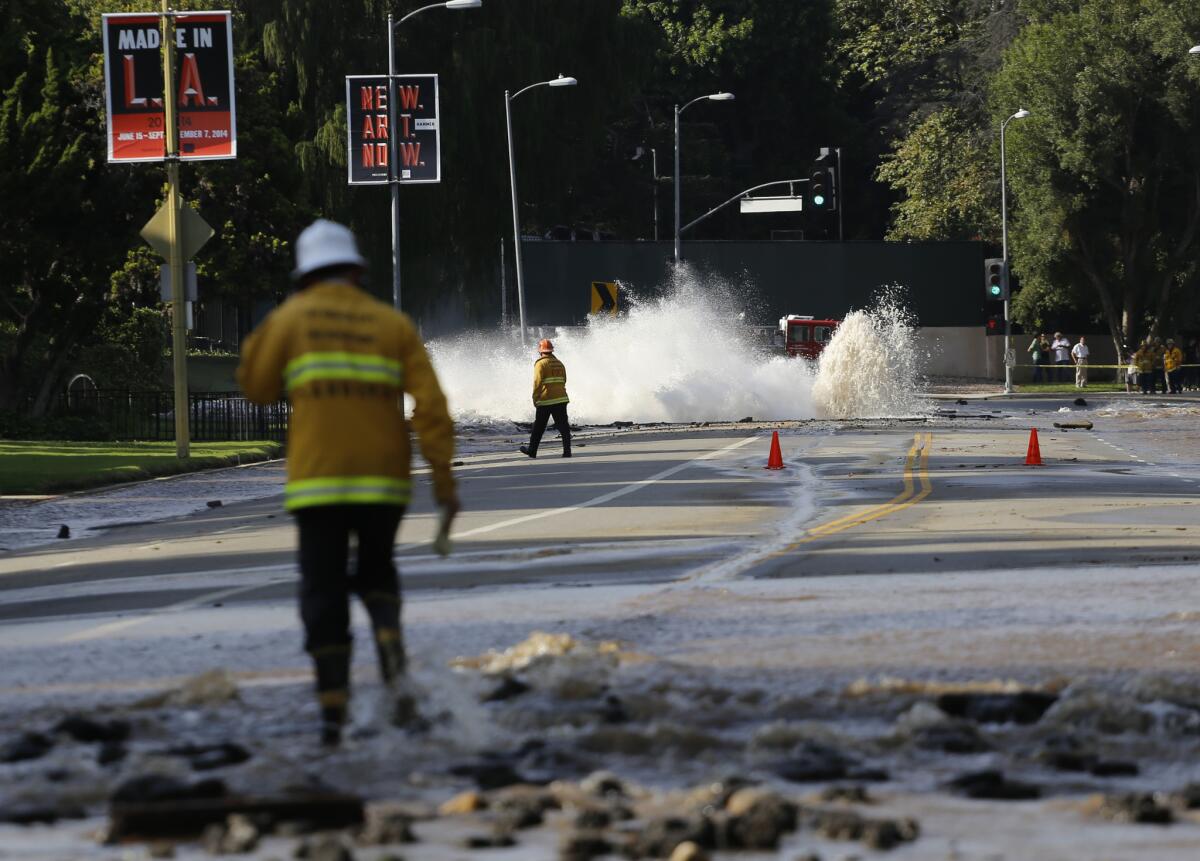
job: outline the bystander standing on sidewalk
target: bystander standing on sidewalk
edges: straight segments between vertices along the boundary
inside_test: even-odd
[[[1076,371],[1075,384],[1077,388],[1085,388],[1087,384],[1088,380],[1087,372],[1089,351],[1085,341],[1085,337],[1081,335],[1077,344],[1074,345],[1071,350],[1071,355],[1074,362]]]
[[[1152,392],[1168,393],[1164,366],[1165,350],[1161,337],[1154,337],[1150,342],[1153,359],[1152,384]]]
[[[1033,366],[1032,383],[1037,384],[1043,382],[1042,365],[1045,359],[1044,345],[1049,346],[1045,341],[1045,335],[1035,335],[1033,339],[1027,348]]]
[[[1194,390],[1200,387],[1200,342],[1196,337],[1192,337],[1188,342],[1185,352],[1185,364],[1183,382],[1185,389]]]
[[[1054,382],[1067,382],[1067,366],[1072,363],[1071,352],[1072,346],[1067,338],[1060,332],[1055,332],[1052,347],[1056,369]]]

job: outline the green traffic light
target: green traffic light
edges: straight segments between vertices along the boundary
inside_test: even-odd
[[[995,296],[999,296],[1001,292],[1000,286],[994,284],[989,287],[991,295]]]
[[[813,201],[814,205],[819,206],[823,205],[825,201],[824,196],[820,194],[813,195]]]

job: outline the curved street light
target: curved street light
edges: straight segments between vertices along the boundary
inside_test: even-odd
[[[1002,213],[1002,257],[1006,279],[1008,263],[1007,219],[1006,186],[1005,133],[1006,125],[1013,120],[1022,119],[1030,116],[1030,111],[1021,108],[1001,123],[1000,134],[1001,195]],[[1011,325],[1009,311],[1009,299],[1006,295],[1004,300],[1005,336],[1004,344],[1005,360],[1005,394],[1012,394],[1012,368],[1008,359],[1011,348]]]
[[[513,222],[515,267],[516,267],[520,333],[522,344],[526,344],[526,313],[523,282],[523,269],[518,208],[518,197],[516,179],[511,112],[511,103],[522,94],[537,87],[545,86],[554,88],[578,85],[576,78],[559,74],[557,78],[528,85],[510,96],[509,90],[505,91],[505,108]]]
[[[699,101],[729,101],[735,99],[734,93],[722,91],[692,99],[681,107],[676,103],[674,112],[674,260],[677,265],[681,258],[681,232],[680,228],[681,218],[680,187],[680,116],[684,110]]]
[[[1193,55],[1200,54],[1200,44],[1197,44],[1189,49],[1188,53]]]
[[[395,28],[405,21],[425,11],[436,8],[463,10],[480,8],[483,0],[445,0],[420,7],[406,14],[397,21],[393,21],[393,13],[388,13],[388,122],[390,145],[389,150],[390,170],[395,170],[399,158],[397,137],[393,132],[397,127],[395,111],[396,94],[395,83],[396,72],[395,59]],[[394,175],[389,182],[391,194],[392,270],[393,294],[393,305],[398,311],[401,307],[400,218],[399,177]]]

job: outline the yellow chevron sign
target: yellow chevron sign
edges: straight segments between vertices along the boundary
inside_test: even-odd
[[[594,314],[605,313],[615,316],[618,312],[618,286],[616,282],[593,281],[591,285],[591,302],[590,313]]]

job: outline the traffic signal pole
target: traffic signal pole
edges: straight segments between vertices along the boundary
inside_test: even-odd
[[[168,184],[167,204],[169,247],[168,264],[172,310],[172,349],[176,451],[178,459],[189,457],[189,432],[186,329],[187,317],[180,212],[181,203],[176,95],[175,84],[175,26],[173,13],[168,9],[168,0],[162,0],[165,129],[166,160]]]
[[[1002,222],[1002,259],[1005,272],[1007,272],[1008,260],[1007,231],[1006,180],[1005,149],[1005,129],[1008,121],[1004,121],[1001,126],[1000,134],[1001,138],[1000,147]],[[1011,347],[1010,301],[1006,290],[1003,305],[1003,311],[1005,323],[1004,350],[1005,384],[1004,390],[1006,394],[1012,394],[1012,369],[1009,360],[1009,354]]]
[[[834,147],[836,155],[836,164],[837,178],[835,194],[835,199],[838,216],[838,235],[839,241],[844,241],[843,224],[843,197],[844,191],[842,170],[841,147]]]
[[[1013,120],[1029,116],[1029,112],[1022,108],[1001,123],[1000,132],[1001,203],[1002,237],[1002,258],[1004,277],[1006,284],[1004,299],[1005,337],[1004,346],[1005,384],[1005,394],[1012,394],[1012,364],[1010,360],[1011,350],[1010,287],[1008,283],[1007,200],[1005,133],[1007,124]]]

